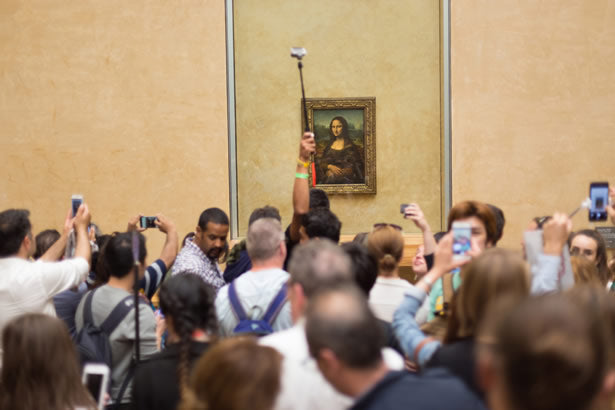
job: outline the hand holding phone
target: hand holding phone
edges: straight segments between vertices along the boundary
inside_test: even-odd
[[[590,185],[590,195],[591,205],[589,209],[589,221],[606,221],[608,215],[607,208],[609,205],[609,186],[608,182],[592,182]]]
[[[73,194],[71,198],[72,217],[74,218],[77,214],[78,210],[80,206],[83,202],[83,196],[79,194]]]
[[[151,228],[155,228],[157,227],[155,223],[158,217],[154,216],[141,216],[140,219],[140,227],[144,229]]]
[[[85,365],[83,372],[83,382],[86,387],[96,402],[98,409],[103,409],[105,404],[105,393],[106,395],[110,371],[108,365],[97,363],[89,363]]]
[[[472,247],[471,236],[471,227],[470,223],[462,222],[453,222],[452,228],[453,232],[453,260],[463,260],[471,258],[468,254]]]
[[[423,232],[425,232],[430,229],[429,225],[425,217],[423,212],[418,204],[414,203],[404,204],[400,205],[400,210],[404,209],[403,210],[404,218],[411,219],[418,228]]]

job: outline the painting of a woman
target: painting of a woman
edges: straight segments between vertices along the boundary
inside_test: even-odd
[[[343,116],[336,116],[331,121],[329,125],[329,141],[321,155],[318,155],[316,159],[316,180],[318,184],[361,184],[365,183],[364,172],[364,162],[360,151],[356,144],[353,143],[349,135],[348,122]]]

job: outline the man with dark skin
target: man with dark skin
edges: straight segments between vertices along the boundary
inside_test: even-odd
[[[227,249],[227,239],[229,228],[229,222],[228,217],[220,208],[208,208],[200,216],[198,224],[196,228],[194,238],[187,240],[185,245],[178,255],[172,270],[172,275],[188,273],[192,273],[198,275],[207,283],[213,287],[216,291],[225,284],[218,262],[221,257],[225,256]]]

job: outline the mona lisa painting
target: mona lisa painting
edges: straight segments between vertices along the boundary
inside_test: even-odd
[[[315,135],[316,151],[314,158],[314,166],[310,171],[310,184],[332,194],[342,193],[376,194],[375,131],[375,97],[368,98],[318,99],[307,99],[308,121]]]

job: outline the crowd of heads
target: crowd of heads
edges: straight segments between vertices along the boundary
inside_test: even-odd
[[[406,215],[423,231],[423,243],[409,256],[403,227],[393,223],[376,223],[369,232],[357,234],[353,241],[340,244],[341,224],[324,192],[312,188],[309,195],[309,210],[299,217],[299,242],[291,248],[278,209],[268,205],[252,211],[244,246],[253,267],[287,266],[288,278],[285,290],[294,323],[304,323],[307,348],[321,375],[337,392],[356,399],[365,393],[365,380],[381,380],[389,370],[382,352],[388,343],[387,329],[398,339],[396,347],[405,357],[408,371],[424,371],[430,362],[421,362],[420,350],[432,343],[432,353],[470,340],[474,349],[461,361],[471,362],[480,402],[494,409],[575,409],[604,408],[615,392],[615,297],[604,288],[613,282],[605,239],[595,230],[585,229],[572,232],[561,225],[562,215],[530,221],[530,229],[544,229],[545,251],[553,240],[562,256],[569,250],[570,259],[554,255],[555,283],[544,292],[537,292],[545,266],[530,266],[520,251],[498,248],[506,221],[501,208],[477,201],[462,201],[450,209],[446,232],[432,233],[421,211]],[[216,290],[198,275],[182,271],[163,282],[158,293],[160,311],[165,319],[168,341],[179,346],[176,377],[180,393],[178,409],[272,409],[284,384],[284,354],[248,335],[222,339],[216,309]],[[3,354],[0,389],[0,409],[94,407],[95,403],[82,385],[75,348],[63,321],[41,313],[30,313],[12,319],[2,331]],[[138,266],[138,278],[143,278],[148,254],[145,237],[138,231],[93,235],[100,248],[92,257],[93,287],[128,278]],[[50,228],[33,237],[28,211],[11,209],[0,213],[0,259],[17,256],[43,258],[63,234]],[[417,306],[429,299],[434,277],[443,281],[447,275],[457,275],[453,294],[445,301],[444,334],[425,334],[418,347],[406,342],[403,308],[412,301]],[[194,231],[185,237],[181,247],[195,247],[216,266],[229,255],[229,217],[217,207],[203,210]],[[402,258],[412,256],[415,285],[406,295],[391,297],[399,306],[391,324],[384,321],[373,310],[371,298],[378,281],[400,281]],[[472,247],[468,259],[461,262],[452,256],[452,230],[457,221],[470,225]],[[196,334],[206,335],[208,350],[194,362],[189,355]],[[574,285],[566,290],[561,283],[560,264],[570,262]],[[415,333],[423,335],[416,323]]]

